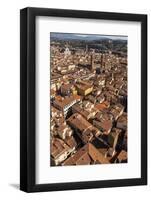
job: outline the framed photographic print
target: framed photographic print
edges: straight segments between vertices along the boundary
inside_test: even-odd
[[[27,192],[98,188],[143,185],[147,185],[147,16],[140,14],[113,13],[75,10],[70,10],[39,8],[26,8],[21,10],[20,15],[20,189]]]

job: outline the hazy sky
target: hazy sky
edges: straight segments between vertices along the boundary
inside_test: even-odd
[[[51,33],[51,37],[57,37],[61,36],[62,38],[64,35],[65,39],[67,37],[71,37],[71,38],[73,37],[78,39],[79,37],[79,39],[81,38],[85,39],[84,38],[90,39],[88,38],[92,39],[91,38],[95,39],[108,38],[114,40],[126,40],[128,39],[127,36],[121,36],[105,35],[91,34],[87,34],[71,33]]]
[[[103,35],[96,35],[94,34],[93,36],[97,38],[105,38],[103,37],[115,40],[116,39],[127,40],[127,36],[117,36]],[[78,36],[81,37],[87,37],[92,36],[91,34],[85,35],[87,34],[72,34],[74,35],[78,37]]]

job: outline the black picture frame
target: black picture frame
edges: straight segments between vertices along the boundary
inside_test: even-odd
[[[27,192],[39,192],[48,191],[67,190],[82,189],[99,188],[114,187],[143,185],[147,185],[147,15],[139,14],[112,13],[110,12],[100,12],[77,10],[52,9],[44,8],[35,8],[29,7],[21,10],[20,13],[20,190]],[[36,145],[35,140],[36,135],[35,131],[35,110],[36,112],[35,103],[36,99],[35,90],[36,85],[35,83],[36,78],[35,71],[36,73],[35,56],[35,20],[37,16],[44,16],[65,17],[74,18],[95,19],[124,21],[139,22],[141,23],[141,91],[141,156],[141,178],[124,179],[116,180],[107,180],[80,182],[60,183],[40,184],[36,184],[35,179],[35,174],[36,169],[35,156],[36,153],[35,146]]]

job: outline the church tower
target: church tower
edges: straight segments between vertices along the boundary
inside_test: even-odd
[[[94,60],[94,51],[91,55],[91,59],[90,70],[94,70],[95,69]]]

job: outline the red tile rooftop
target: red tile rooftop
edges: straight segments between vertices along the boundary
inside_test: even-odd
[[[105,101],[102,103],[96,104],[95,107],[96,108],[101,111],[102,110],[103,110],[107,109],[110,105],[110,103],[106,101]]]
[[[66,160],[63,164],[64,165],[81,165],[90,164],[92,162],[96,162],[102,164],[109,164],[110,162],[106,159],[104,155],[97,150],[91,143],[87,143],[85,146],[80,149],[72,156]]]

